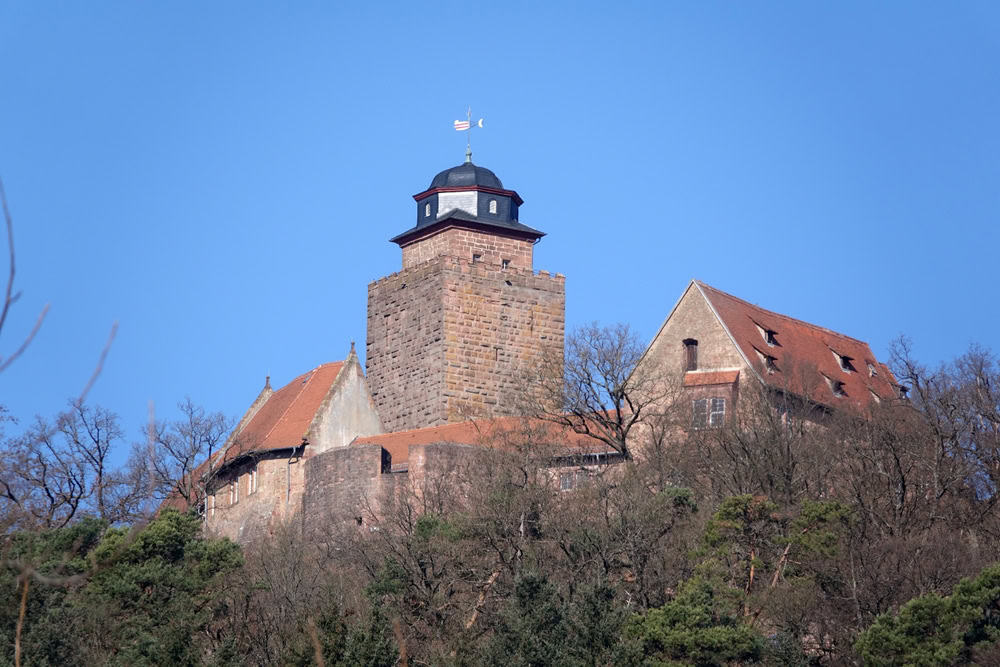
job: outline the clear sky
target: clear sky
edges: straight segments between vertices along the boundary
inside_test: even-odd
[[[692,277],[762,306],[866,340],[884,361],[889,342],[902,333],[912,337],[918,357],[932,364],[959,355],[974,341],[1000,352],[997,303],[1000,188],[1000,2],[640,2],[490,3],[11,2],[0,0],[0,170],[15,220],[20,301],[0,339],[0,355],[11,352],[46,302],[52,312],[28,353],[0,376],[0,400],[23,422],[56,412],[86,381],[114,321],[121,326],[91,400],[117,411],[136,440],[150,401],[168,419],[185,394],[210,409],[241,415],[270,374],[276,387],[322,362],[344,358],[353,339],[364,353],[367,283],[400,268],[400,250],[386,241],[416,220],[412,195],[426,188],[434,174],[463,160],[466,137],[450,128],[469,105],[487,124],[473,136],[474,161],[493,170],[525,199],[520,221],[548,233],[536,248],[535,267],[567,275],[567,324],[627,321],[648,341]]]

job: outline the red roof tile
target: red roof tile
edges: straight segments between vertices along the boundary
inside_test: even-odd
[[[695,282],[708,300],[750,364],[768,385],[778,389],[787,390],[833,408],[848,404],[857,409],[867,407],[878,399],[896,398],[896,380],[887,367],[878,362],[867,343],[824,328],[764,309],[702,283]],[[841,358],[847,358],[855,370],[847,372],[841,366]],[[845,396],[834,396],[833,385],[839,382]],[[766,356],[773,359],[774,371],[769,373],[765,365]],[[774,332],[774,345],[769,345],[765,336],[768,330]]]
[[[358,438],[353,441],[351,445],[378,444],[390,453],[394,465],[408,462],[409,445],[422,445],[440,443],[451,443],[503,449],[513,446],[512,440],[524,440],[551,447],[553,456],[562,456],[583,453],[604,453],[610,451],[603,443],[591,437],[574,432],[570,429],[542,420],[518,417],[497,418],[463,422]]]
[[[730,371],[704,371],[706,372],[694,371],[686,372],[683,379],[683,386],[687,387],[698,386],[728,384],[734,384],[738,379],[740,374],[739,370],[734,370]]]
[[[317,411],[330,390],[345,362],[330,362],[322,365],[296,378],[269,396],[266,401],[241,430],[230,435],[227,445],[197,467],[192,474],[193,478],[200,479],[211,470],[217,470],[224,464],[248,453],[300,446]]]

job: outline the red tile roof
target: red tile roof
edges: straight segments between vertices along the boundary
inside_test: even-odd
[[[232,449],[239,448],[239,453],[300,446],[322,402],[326,397],[345,362],[334,362],[324,364],[296,378],[275,392],[237,435]]]
[[[863,409],[879,399],[889,399],[897,396],[897,381],[887,367],[878,362],[867,343],[824,328],[764,309],[700,282],[695,281],[750,364],[769,386],[794,393],[831,407],[850,406],[856,409]],[[833,386],[840,382],[844,397],[834,396]],[[845,357],[854,368],[848,373],[840,365]],[[768,372],[765,363],[767,357],[773,358],[774,372]],[[769,346],[766,336],[768,330],[773,332],[774,344]]]
[[[323,364],[308,372],[299,376],[280,389],[272,393],[260,408],[241,429],[230,435],[227,445],[197,467],[192,474],[193,479],[201,479],[211,470],[217,471],[221,466],[246,454],[300,446],[322,402],[329,392],[345,362],[332,362]],[[184,502],[176,494],[163,505],[183,506]]]
[[[707,371],[703,372],[695,371],[686,372],[683,379],[683,386],[687,387],[726,384],[734,384],[738,379],[740,374],[739,370],[732,370],[730,371]]]
[[[576,433],[569,429],[553,423],[536,419],[517,417],[504,417],[448,424],[392,433],[362,437],[354,440],[351,445],[378,444],[391,454],[393,466],[408,462],[409,445],[422,445],[440,443],[452,443],[502,449],[513,447],[517,443],[529,442],[551,448],[551,456],[564,456],[582,453],[606,453],[610,451],[603,443],[591,437]]]

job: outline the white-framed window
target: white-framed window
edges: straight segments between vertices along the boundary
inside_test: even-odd
[[[424,212],[425,217],[429,217],[431,214],[431,204],[429,203],[425,203]]]
[[[497,200],[492,198],[489,202],[489,214],[496,214],[498,209]]]
[[[248,495],[256,492],[258,488],[258,465],[255,463],[251,469],[249,474],[248,481]]]
[[[692,425],[695,428],[711,428],[720,427],[724,424],[726,405],[726,399],[723,397],[711,397],[713,398],[695,399],[693,402]]]
[[[560,474],[560,491],[567,491],[572,489],[574,484],[574,474],[571,472],[565,472]]]
[[[239,501],[239,479],[237,476],[230,484],[230,505],[236,505]]]

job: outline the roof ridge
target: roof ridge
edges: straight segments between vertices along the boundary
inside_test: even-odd
[[[767,309],[747,301],[729,293],[697,280],[696,281],[700,286],[718,293],[740,303],[751,307],[773,316],[796,323],[845,339],[867,346],[869,345],[866,341],[850,336],[822,326]]]

